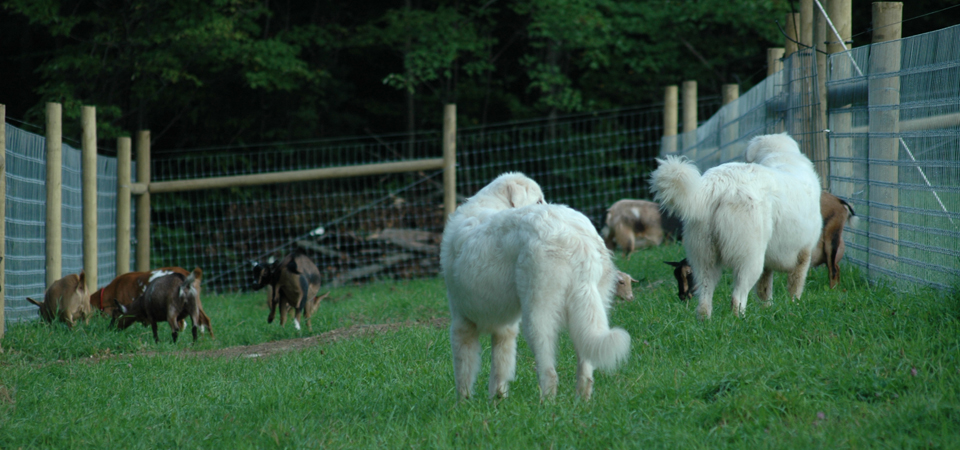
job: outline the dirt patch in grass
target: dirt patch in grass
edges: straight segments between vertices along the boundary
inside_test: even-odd
[[[351,339],[371,335],[382,334],[404,328],[416,326],[428,326],[438,328],[444,328],[449,326],[449,318],[434,318],[427,321],[404,322],[383,324],[357,325],[333,330],[314,336],[281,340],[246,346],[239,346],[192,352],[183,352],[182,356],[205,357],[248,357],[252,358],[269,356],[275,354],[288,351],[305,349],[316,345],[334,342],[344,339]]]

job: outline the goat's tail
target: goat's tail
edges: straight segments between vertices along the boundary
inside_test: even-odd
[[[842,199],[838,199],[842,206],[847,210],[848,214],[846,222],[849,226],[853,227],[857,225],[859,218],[856,214],[853,207],[849,203]]]
[[[623,328],[610,328],[604,304],[601,298],[601,294],[595,287],[584,286],[576,296],[572,304],[568,305],[568,328],[577,353],[597,367],[603,369],[615,369],[620,363],[628,358],[630,347],[630,335]]]
[[[701,175],[695,164],[684,157],[676,156],[666,156],[665,159],[657,159],[659,166],[651,175],[650,182],[653,190],[656,194],[656,199],[665,210],[679,217],[685,222],[691,219],[695,219],[706,212],[698,207],[696,199],[701,185]]]

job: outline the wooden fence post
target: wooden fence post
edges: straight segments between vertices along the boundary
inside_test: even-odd
[[[723,119],[721,124],[720,139],[721,154],[719,163],[724,163],[732,160],[739,156],[741,146],[733,145],[739,138],[739,105],[736,101],[739,96],[739,85],[735,84],[723,84],[722,89]]]
[[[136,204],[136,270],[142,272],[150,270],[150,194],[148,190],[138,196]],[[150,133],[147,129],[137,133],[136,159],[137,163],[137,182],[149,186],[150,180]]]
[[[83,106],[81,115],[82,125],[82,153],[81,176],[82,181],[83,261],[83,268],[85,275],[85,283],[88,294],[94,292],[98,284],[97,278],[98,274],[97,197],[97,147],[96,108],[92,106]]]
[[[850,0],[830,0],[826,6],[826,10],[833,27],[826,30],[827,53],[831,55],[848,50],[846,42],[851,39],[852,8]],[[831,138],[829,144],[831,161],[835,158],[844,162],[831,162],[829,171],[839,180],[854,180],[856,176],[854,163],[850,162],[855,156],[852,138],[835,139]],[[829,122],[828,127],[832,133],[849,133],[852,127],[852,113],[848,111],[852,105],[833,104],[828,106],[833,113],[828,112]],[[830,185],[831,192],[843,198],[850,198],[856,190],[856,181],[838,181]],[[854,69],[845,63],[837,67],[831,67],[831,73],[836,73],[842,68]],[[839,37],[834,33],[834,29],[839,33]]]
[[[785,50],[784,48],[767,48],[767,78],[784,69],[782,60],[784,56]]]
[[[119,137],[117,141],[117,204],[116,227],[116,277],[130,271],[130,250],[131,198],[131,137]]]
[[[899,190],[897,186],[899,179],[899,136],[900,77],[885,75],[899,72],[901,65],[901,34],[902,2],[874,2],[872,6],[873,22],[873,36],[869,60],[870,74],[868,89],[869,127],[869,194],[870,206],[869,210],[870,252],[869,265],[872,278],[880,274],[874,272],[873,268],[895,269],[897,265],[899,233]]]
[[[1,289],[5,286],[5,266],[6,262],[5,245],[5,210],[6,188],[6,169],[5,165],[6,145],[5,105],[0,103],[0,259],[0,291],[0,353],[3,352],[2,345],[2,341],[5,331],[5,290]]]
[[[46,203],[45,244],[46,252],[45,288],[62,277],[62,232],[61,227],[62,219],[61,215],[62,197],[62,106],[58,103],[46,103]]]
[[[682,82],[682,94],[683,133],[681,153],[685,154],[695,161],[697,160],[696,138],[697,122],[697,83],[694,79]]]
[[[816,148],[817,172],[821,179],[821,188],[829,191],[830,185],[829,144],[827,131],[830,127],[827,114],[828,100],[826,84],[827,76],[826,67],[826,20],[819,8],[814,8],[814,15],[813,45],[816,51],[817,83],[819,102],[820,131],[817,135]]]
[[[443,221],[444,225],[456,209],[456,104],[447,104],[444,109],[442,153],[443,151],[444,169],[443,177],[444,193],[444,217]]]
[[[799,37],[800,13],[787,13],[785,20],[784,28],[786,32],[785,45],[785,53],[784,57],[789,57],[799,50],[797,43]]]
[[[670,85],[665,88],[664,100],[663,135],[663,154],[676,154],[678,150],[677,145],[678,121],[678,85]]]

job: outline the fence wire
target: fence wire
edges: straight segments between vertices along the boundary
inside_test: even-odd
[[[6,124],[6,204],[5,283],[2,287],[5,297],[5,319],[10,322],[37,318],[37,307],[26,301],[26,296],[42,301],[46,286],[55,280],[46,280],[46,138]],[[83,265],[82,242],[83,238],[82,225],[81,151],[65,144],[62,148],[62,222],[61,226],[62,274],[79,273]],[[106,285],[115,277],[116,227],[116,159],[99,155],[97,161],[98,205],[98,286]]]

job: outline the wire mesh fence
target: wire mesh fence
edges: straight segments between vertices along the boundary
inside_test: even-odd
[[[816,56],[811,49],[784,59],[784,70],[769,77],[734,102],[729,103],[694,132],[663,139],[661,154],[681,154],[693,159],[702,170],[730,161],[741,161],[748,139],[760,134],[789,132],[799,143],[803,152],[814,162],[824,183],[832,193],[852,204],[862,220],[845,231],[846,259],[866,269],[872,280],[884,276],[911,284],[944,288],[956,284],[960,271],[960,116],[960,26],[899,40],[867,46],[829,56],[827,77],[828,121],[821,116],[816,78]]]
[[[26,301],[26,297],[42,300],[47,283],[46,274],[46,138],[6,124],[6,175],[7,191],[6,204],[5,283],[3,287],[5,298],[5,317],[8,322],[36,318],[37,307]],[[81,151],[65,144],[62,149],[62,266],[62,274],[79,273],[83,266],[82,243]],[[116,158],[97,156],[98,207],[98,285],[105,285],[115,277],[116,221]]]

